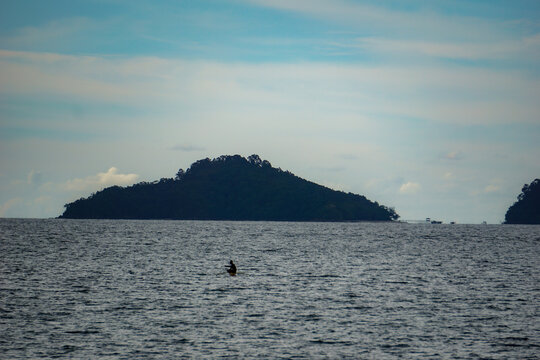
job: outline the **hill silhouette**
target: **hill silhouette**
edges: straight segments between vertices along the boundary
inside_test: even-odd
[[[511,205],[505,215],[505,224],[540,224],[540,179],[536,179],[529,184],[530,185],[525,184],[522,189],[522,193],[518,197],[518,201]]]
[[[272,167],[268,161],[260,159],[259,155],[251,155],[247,159],[239,155],[222,156],[212,160],[207,158],[194,163],[184,172],[181,168],[174,178],[165,178],[151,183],[143,182],[127,187],[113,186],[81,199],[65,205],[65,211],[59,218],[116,219],[182,219],[205,220],[260,220],[283,221],[385,221],[396,220],[399,216],[394,210],[371,201],[360,195],[333,190],[298,177],[287,171]]]

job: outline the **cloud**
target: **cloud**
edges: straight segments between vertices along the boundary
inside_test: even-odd
[[[63,185],[63,189],[70,191],[74,191],[78,192],[83,191],[93,191],[115,185],[126,186],[135,183],[139,176],[135,174],[122,174],[118,173],[118,169],[112,166],[107,172],[98,174],[94,176],[90,176],[82,179],[76,178],[68,181]]]
[[[499,178],[493,178],[495,179],[491,179],[490,183],[486,186],[484,187],[483,192],[487,194],[493,193],[497,193],[501,191],[504,184],[504,180]]]
[[[30,184],[38,185],[42,183],[43,181],[43,176],[41,172],[39,171],[31,170],[28,175],[27,178],[27,183]]]
[[[540,83],[536,78],[511,70],[434,66],[414,66],[312,63],[269,63],[259,64],[237,63],[232,64],[216,62],[142,57],[118,58],[70,56],[0,50],[0,93],[9,96],[42,96],[92,104],[113,104],[154,112],[194,114],[223,119],[228,115],[250,112],[258,117],[268,116],[311,117],[315,114],[322,118],[329,117],[335,118],[338,114],[354,114],[357,119],[373,116],[395,116],[455,124],[495,124],[536,123],[540,112],[540,106],[535,95],[540,93]],[[315,103],[317,111],[311,110]],[[189,119],[184,116],[183,123]]]
[[[493,41],[493,40],[483,42],[479,41],[474,43],[466,42],[458,42],[424,41],[397,39],[377,38],[359,38],[356,43],[347,45],[341,44],[341,46],[357,47],[379,53],[386,53],[395,56],[402,56],[406,54],[416,56],[423,56],[450,59],[479,60],[511,59],[516,60],[538,61],[540,58],[540,34],[537,34],[517,39]]]
[[[348,36],[342,36],[326,43],[326,47],[336,48],[339,53],[356,49],[358,55],[369,53],[388,55],[386,61],[396,59],[401,63],[406,59],[428,58],[475,61],[512,60],[516,64],[535,65],[540,59],[540,34],[532,30],[515,31],[517,26],[526,27],[524,20],[513,21],[505,19],[491,17],[483,11],[476,12],[477,16],[472,16],[474,5],[470,6],[468,15],[461,15],[457,12],[450,15],[444,13],[445,9],[435,10],[437,3],[429,7],[420,6],[415,9],[400,10],[358,2],[342,0],[304,0],[294,1],[278,0],[274,1],[256,0],[245,0],[256,5],[299,14],[338,24],[348,30],[351,34],[364,32],[378,35],[371,37],[352,38]]]
[[[501,187],[499,185],[489,184],[491,185],[487,185],[484,189],[484,192],[487,193],[491,193],[500,191]]]
[[[4,217],[10,208],[22,203],[24,199],[20,198],[13,198],[9,200],[0,205],[0,217]]]
[[[359,30],[368,28],[370,32],[383,30],[393,35],[408,36],[415,36],[423,38],[451,38],[474,39],[490,38],[504,34],[506,27],[502,21],[491,21],[478,17],[453,15],[449,16],[432,11],[419,10],[413,11],[400,11],[378,6],[367,5],[363,3],[343,0],[299,0],[295,1],[283,0],[268,1],[264,0],[247,0],[245,1],[260,6],[298,13],[304,15],[339,24],[345,24],[350,28]]]
[[[421,185],[418,183],[409,181],[401,185],[400,189],[399,187],[399,192],[403,194],[416,194],[421,189]]]
[[[170,149],[175,151],[190,152],[194,152],[205,151],[205,148],[203,147],[191,145],[183,145],[179,144],[179,145],[172,146]]]
[[[444,154],[443,158],[449,160],[459,160],[463,159],[463,154],[459,151],[452,151],[445,154]]]
[[[67,17],[60,15],[62,17],[51,21],[43,23],[34,22],[37,25],[20,27],[16,28],[13,31],[0,33],[0,42],[4,48],[20,50],[39,50],[56,49],[57,51],[69,53],[83,42],[86,47],[86,52],[97,41],[103,42],[102,40],[103,36],[114,37],[111,33],[113,26],[117,24],[116,19],[110,20],[99,20],[95,18],[77,16],[73,17]],[[27,21],[28,25],[32,23],[31,21]]]

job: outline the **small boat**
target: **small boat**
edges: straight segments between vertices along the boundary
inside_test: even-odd
[[[231,269],[227,269],[227,273],[228,271],[229,275],[234,276],[236,275],[236,271],[234,271]]]
[[[231,276],[235,276],[237,271],[236,266],[233,262],[234,261],[230,260],[230,265],[225,267],[229,268],[227,270],[227,271]]]

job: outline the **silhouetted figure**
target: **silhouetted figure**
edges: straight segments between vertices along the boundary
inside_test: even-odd
[[[227,272],[231,275],[235,275],[237,271],[236,265],[234,264],[232,260],[230,260],[230,265],[228,267]]]

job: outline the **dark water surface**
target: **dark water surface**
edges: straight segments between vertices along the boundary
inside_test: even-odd
[[[519,359],[540,357],[540,226],[425,225],[376,223],[304,223],[236,222],[32,220],[0,219],[0,359],[42,358],[122,359],[153,358],[365,358],[382,359],[405,358],[466,358]],[[233,278],[226,273],[225,266],[231,258],[236,262],[239,273]]]

